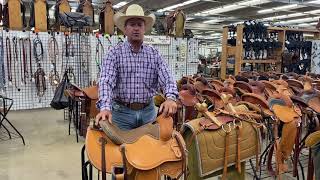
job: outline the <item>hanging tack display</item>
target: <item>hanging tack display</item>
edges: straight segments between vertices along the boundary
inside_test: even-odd
[[[100,32],[102,33],[106,33],[112,35],[114,34],[115,25],[114,24],[113,17],[115,13],[112,6],[112,3],[108,0],[105,4],[101,11],[99,16]]]

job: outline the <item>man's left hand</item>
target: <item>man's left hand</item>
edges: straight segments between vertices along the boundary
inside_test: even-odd
[[[177,109],[177,103],[174,101],[170,99],[168,99],[163,103],[162,103],[159,109],[159,113],[161,113],[166,117],[171,116],[176,113]]]

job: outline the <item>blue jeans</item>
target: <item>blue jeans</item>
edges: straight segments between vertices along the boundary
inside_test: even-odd
[[[151,122],[155,121],[157,113],[156,112],[155,106],[153,101],[151,101],[151,102],[148,106],[143,109],[139,110],[133,110],[116,102],[112,102],[112,122],[116,125],[121,129],[125,130],[129,130],[140,127],[141,126],[150,122]]]
[[[315,174],[315,179],[318,180],[320,179],[320,142],[318,143],[314,146],[311,148],[312,152],[314,166]]]

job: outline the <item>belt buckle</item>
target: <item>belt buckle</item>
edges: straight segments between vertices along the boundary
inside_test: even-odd
[[[140,110],[144,108],[144,104],[140,103],[142,104],[138,103],[131,103],[130,105],[130,109],[135,110]]]

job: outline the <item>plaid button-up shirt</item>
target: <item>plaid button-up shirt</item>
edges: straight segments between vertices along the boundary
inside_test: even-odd
[[[99,99],[96,106],[101,110],[111,110],[111,103],[113,99],[116,99],[127,103],[131,103],[135,102],[140,103],[146,103],[151,101],[153,97],[160,88],[162,89],[166,97],[176,99],[178,95],[176,84],[166,63],[160,54],[158,50],[151,46],[144,44],[141,47],[138,53],[133,52],[131,44],[127,41],[126,41],[110,49],[103,62],[99,82]]]

